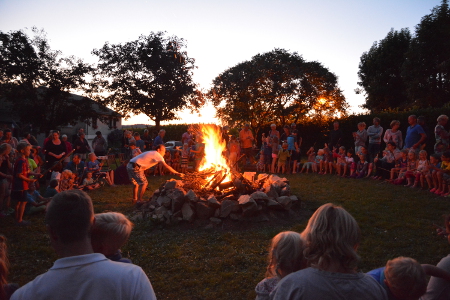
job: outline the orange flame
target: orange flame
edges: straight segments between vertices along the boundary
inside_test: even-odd
[[[231,174],[227,159],[223,156],[223,152],[227,150],[226,142],[222,139],[221,130],[219,126],[202,124],[200,128],[203,140],[203,144],[205,145],[204,152],[204,157],[201,162],[199,167],[199,171],[211,168],[218,170],[226,170],[227,174],[226,178],[221,182],[231,181]]]

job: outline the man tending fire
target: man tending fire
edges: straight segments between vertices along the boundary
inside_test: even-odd
[[[166,163],[163,158],[165,154],[166,150],[165,146],[161,144],[156,147],[155,151],[148,151],[141,154],[131,159],[127,166],[127,171],[130,179],[133,184],[133,204],[141,202],[146,189],[148,185],[148,181],[147,180],[144,171],[160,163],[171,172],[176,175],[182,176],[183,174],[178,172],[168,165]]]

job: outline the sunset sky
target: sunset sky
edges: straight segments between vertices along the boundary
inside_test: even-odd
[[[34,27],[46,30],[51,47],[68,55],[79,57],[90,63],[95,63],[97,58],[90,54],[93,49],[102,47],[105,42],[122,43],[135,40],[142,34],[147,35],[152,31],[166,31],[170,34],[186,39],[188,55],[196,59],[195,81],[204,89],[208,89],[213,79],[223,71],[257,54],[280,48],[299,53],[307,61],[317,60],[339,77],[339,84],[353,112],[361,111],[359,106],[365,102],[363,96],[354,93],[358,80],[357,76],[359,60],[363,52],[368,51],[374,42],[384,38],[392,27],[396,30],[408,27],[412,31],[424,15],[429,14],[432,8],[440,4],[441,0],[338,0],[306,1],[302,0],[258,1],[198,1],[147,1],[143,0],[113,1],[81,0],[77,1],[45,0],[0,0],[0,30],[4,32]],[[214,108],[206,107],[199,116],[186,113],[179,114],[183,122],[214,122]],[[153,124],[146,116],[135,116],[122,123],[127,124],[143,123]]]

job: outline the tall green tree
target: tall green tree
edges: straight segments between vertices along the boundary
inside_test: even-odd
[[[363,107],[373,112],[377,112],[391,108],[404,108],[408,106],[409,102],[404,81],[401,75],[403,65],[411,40],[411,34],[407,28],[397,31],[391,30],[384,39],[374,43],[368,52],[364,52],[360,59],[358,75],[360,80],[358,84],[361,88],[356,91],[365,93],[366,101]]]
[[[296,53],[290,53],[283,49],[275,49],[270,52],[255,55],[251,60],[240,63],[226,70],[214,79],[212,88],[209,92],[209,97],[217,108],[217,115],[223,122],[235,125],[241,125],[245,123],[250,123],[252,128],[257,132],[261,127],[269,123],[285,124],[292,121],[296,122],[305,118],[316,117],[332,117],[340,113],[345,113],[348,105],[337,83],[337,77],[318,62],[308,62]]]
[[[78,120],[93,117],[91,102],[86,98],[75,102],[71,100],[70,91],[83,88],[86,84],[86,76],[91,70],[90,66],[86,64],[81,60],[73,57],[62,57],[61,52],[51,49],[44,32],[33,28],[34,37],[30,38],[24,31],[15,31],[7,33],[0,32],[0,99],[9,103],[13,114],[20,118],[21,123],[29,123],[40,132],[46,132],[59,126],[77,122]]]
[[[161,121],[176,120],[176,112],[185,108],[197,109],[202,103],[202,93],[197,90],[192,78],[195,60],[189,57],[184,49],[186,41],[175,36],[166,36],[164,32],[152,33],[147,36],[141,35],[137,40],[121,44],[111,44],[107,43],[100,49],[94,49],[92,53],[98,57],[99,61],[94,75],[93,90],[99,101],[112,107],[124,115],[143,113],[155,122],[158,129]]]
[[[411,103],[419,107],[425,107],[429,106],[438,107],[442,106],[450,100],[450,10],[447,0],[443,0],[441,5],[434,7],[431,13],[423,17],[421,21],[416,27],[415,34],[408,52],[402,73],[406,83],[407,91]]]

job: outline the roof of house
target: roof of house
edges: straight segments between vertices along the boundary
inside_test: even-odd
[[[82,96],[70,93],[71,96],[70,97],[71,99],[77,101],[84,99],[87,99],[93,102],[90,104],[92,105],[92,109],[99,114],[105,115],[109,115],[117,117],[122,117],[122,115],[107,107],[87,97]]]

